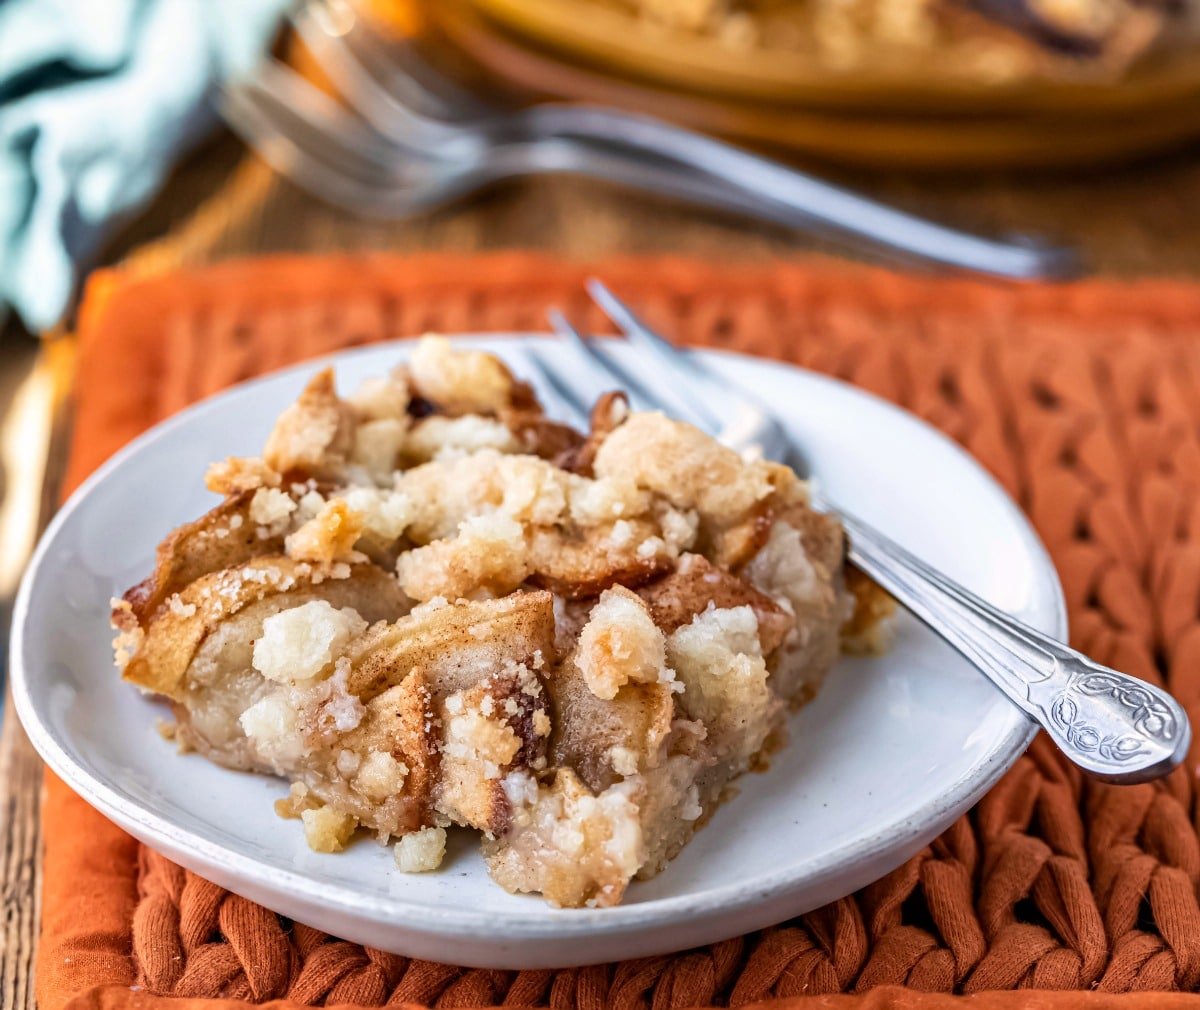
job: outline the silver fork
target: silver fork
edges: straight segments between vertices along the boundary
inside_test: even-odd
[[[556,173],[588,177],[727,212],[773,220],[749,194],[685,171],[568,138],[502,145],[487,152],[485,157],[451,158],[388,140],[348,113],[334,100],[281,62],[268,59],[252,77],[226,87],[219,101],[226,120],[272,167],[329,202],[363,216],[403,219],[458,200],[477,190],[505,180],[532,175]]]
[[[358,184],[370,191],[359,201],[343,185],[325,184],[318,192],[356,210],[402,216],[504,178],[530,173],[567,172],[601,177],[794,228],[827,233],[889,255],[1012,279],[1070,276],[1080,271],[1076,254],[1029,237],[995,239],[970,234],[909,214],[737,147],[655,119],[613,109],[573,104],[541,105],[513,111],[494,110],[445,81],[406,44],[382,40],[345,0],[310,0],[293,17],[298,33],[340,91],[378,134],[395,148],[394,164],[414,156],[436,171],[415,172],[411,166],[378,177],[377,142],[362,141],[372,169]],[[268,148],[268,158],[311,188],[328,181],[319,138],[300,136],[295,121],[303,106],[278,93],[273,111],[265,101],[282,77],[274,68],[269,74],[230,86],[226,107],[229,121],[253,143]],[[344,162],[353,149],[343,129],[337,158]],[[382,191],[370,189],[370,182],[381,182]]]
[[[1044,730],[1073,762],[1096,777],[1114,783],[1138,783],[1161,777],[1185,758],[1192,734],[1186,712],[1166,691],[1100,664],[992,606],[866,523],[831,503],[813,486],[813,505],[838,515],[848,535],[848,558],[976,667],[1011,701]],[[623,335],[650,357],[658,374],[671,380],[654,384],[684,392],[671,402],[643,383],[633,383],[634,404],[675,413],[739,451],[756,451],[794,467],[803,476],[809,476],[801,454],[779,421],[750,397],[730,388],[729,380],[712,372],[702,356],[681,350],[649,328],[601,282],[589,281],[589,292]],[[530,345],[529,358],[551,389],[579,418],[586,418],[589,396],[630,379],[628,369],[616,368],[600,342],[581,336],[557,309],[548,314],[554,330],[580,350],[580,366],[568,375]],[[732,425],[723,420],[731,406],[735,412]],[[579,390],[582,377],[591,389]]]

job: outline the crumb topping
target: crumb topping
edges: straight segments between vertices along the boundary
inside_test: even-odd
[[[510,763],[520,749],[521,741],[506,722],[497,718],[491,718],[480,709],[471,709],[451,717],[448,722],[445,753],[451,757],[464,757],[477,759],[483,763],[485,778],[493,779],[500,777],[500,766]],[[461,700],[459,695],[450,700]]]
[[[367,624],[352,608],[336,609],[325,600],[315,600],[268,617],[263,623],[262,636],[253,644],[253,667],[267,679],[279,683],[295,683],[309,680],[329,670],[335,660],[341,656],[350,641],[366,630]]]
[[[404,591],[414,599],[423,601],[435,598],[470,598],[482,595],[499,596],[510,592],[523,582],[530,572],[522,525],[499,512],[469,517],[461,522],[456,535],[401,554],[397,563],[397,576]]]
[[[580,633],[575,661],[592,693],[599,698],[610,701],[626,683],[668,683],[674,680],[674,673],[666,665],[666,646],[663,634],[653,621],[645,605],[637,595],[624,587],[616,586],[603,592]]]
[[[517,450],[518,442],[512,431],[500,421],[472,414],[457,417],[431,416],[414,425],[404,446],[405,455],[413,462],[450,459],[484,450],[491,450],[501,453],[511,453]]]
[[[338,397],[335,389],[332,370],[326,369],[315,376],[304,389],[298,400],[281,414],[264,447],[263,460],[268,467],[281,474],[296,472],[318,474],[333,470],[345,460],[353,441],[354,416],[352,409]]]
[[[402,872],[409,873],[429,872],[438,868],[444,859],[447,837],[445,829],[441,827],[425,827],[415,832],[401,836],[394,848],[394,857],[397,868]]]
[[[370,752],[357,763],[353,775],[354,788],[371,799],[380,800],[402,791],[409,772],[408,766],[388,752],[375,750]]]
[[[781,705],[768,683],[769,673],[762,655],[756,614],[749,605],[719,610],[711,605],[688,624],[677,629],[667,640],[668,657],[685,689],[681,701],[689,717],[705,726],[708,740],[714,747],[740,764],[747,764],[762,748],[773,726],[773,715]]]
[[[512,376],[498,358],[481,351],[465,350],[456,351],[445,337],[428,336],[419,343],[409,363],[409,367],[414,384],[422,396],[441,405],[450,414],[480,413],[485,414],[498,412],[509,404],[513,385]]]
[[[658,414],[631,413],[620,393],[601,398],[585,436],[547,419],[532,392],[494,356],[429,337],[405,364],[342,399],[329,370],[316,375],[272,429],[261,460],[232,458],[209,468],[205,481],[226,500],[163,541],[152,576],[112,603],[115,658],[125,679],[174,703],[173,743],[231,767],[283,776],[292,788],[275,810],[300,822],[312,850],[336,853],[362,828],[393,848],[397,870],[423,873],[443,864],[450,828],[479,831],[489,871],[501,886],[567,907],[612,905],[634,880],[662,870],[784,728],[786,708],[805,700],[841,650],[876,643],[891,606],[871,584],[843,571],[844,543],[838,520],[812,511],[804,484],[781,465],[740,457],[696,429]]]
[[[637,487],[659,494],[676,508],[694,510],[702,524],[718,529],[734,525],[752,511],[755,505],[769,496],[773,489],[765,463],[745,461],[735,452],[690,425],[669,419],[660,413],[635,413],[609,435],[597,452],[594,468],[597,477],[630,479]]]
[[[407,427],[405,421],[399,418],[385,417],[362,422],[356,427],[350,461],[363,466],[376,482],[385,483],[390,479],[405,445]]]
[[[327,805],[318,808],[303,810],[300,814],[307,843],[313,851],[325,853],[339,852],[343,849],[355,831],[357,825],[354,816],[339,812]]]
[[[224,460],[211,464],[205,474],[205,485],[209,490],[222,495],[231,495],[266,487],[278,487],[281,482],[281,475],[259,458],[229,457]]]
[[[351,487],[340,494],[347,508],[361,517],[364,532],[375,536],[388,543],[398,540],[405,532],[415,508],[413,501],[405,494],[391,490],[363,487]]]
[[[299,710],[282,694],[270,694],[253,704],[240,715],[239,722],[246,736],[252,741],[255,749],[267,760],[281,765],[302,758],[309,751],[302,737]]]
[[[285,547],[287,554],[295,560],[311,562],[327,566],[339,561],[346,562],[366,560],[364,556],[354,549],[365,527],[364,516],[353,509],[343,500],[335,499],[324,503],[315,515],[286,538]]]
[[[298,505],[289,495],[275,487],[260,487],[255,492],[250,502],[249,511],[250,520],[256,525],[270,528],[271,533],[279,533],[286,526],[292,513],[296,511]]]
[[[402,376],[368,377],[351,396],[349,401],[360,417],[368,421],[388,419],[406,422],[410,397],[408,387]]]

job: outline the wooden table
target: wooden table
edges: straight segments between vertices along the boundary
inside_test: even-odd
[[[158,200],[108,249],[104,262],[128,262],[140,269],[160,270],[232,256],[271,252],[375,249],[467,252],[512,247],[547,250],[580,259],[615,253],[675,252],[748,262],[833,248],[809,237],[759,229],[590,183],[559,179],[515,186],[444,212],[403,223],[361,221],[324,207],[272,173],[225,134],[196,154],[178,171]],[[1079,174],[1015,178],[998,175],[951,178],[829,174],[918,213],[983,230],[1040,232],[1075,243],[1097,272],[1121,276],[1164,274],[1200,277],[1200,151],[1194,150],[1146,164]],[[3,903],[0,943],[0,1007],[16,1010],[34,1006],[31,977],[40,889],[38,808],[41,767],[7,705],[0,745],[0,899]],[[34,360],[33,344],[13,332],[0,338],[0,402]],[[53,447],[51,477],[61,465],[65,439]]]

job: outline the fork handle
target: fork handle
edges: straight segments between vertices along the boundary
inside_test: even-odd
[[[767,203],[775,203],[817,225],[925,262],[1011,279],[1062,278],[1080,273],[1081,265],[1074,251],[1022,236],[1006,240],[975,235],[910,214],[774,161],[683,127],[633,113],[578,104],[551,104],[530,107],[520,115],[524,128],[539,139],[571,137],[599,142],[665,159],[707,175]]]
[[[1164,690],[1098,664],[1065,645],[1007,615],[942,574],[864,522],[834,508],[849,536],[849,559],[985,674],[1006,696],[1052,737],[1060,749],[1077,765],[1105,781],[1124,784],[1144,782],[1167,773],[1185,758],[1192,737],[1188,718],[1181,706]]]

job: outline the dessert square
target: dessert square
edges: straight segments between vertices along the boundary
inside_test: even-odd
[[[393,846],[398,872],[434,871],[443,860],[447,828],[477,830],[491,877],[510,892],[537,892],[556,906],[604,906],[619,902],[632,880],[659,873],[713,812],[741,774],[759,768],[785,737],[787,712],[811,698],[842,650],[879,649],[893,605],[881,591],[845,564],[844,534],[836,518],[812,509],[805,484],[783,465],[739,455],[702,432],[658,413],[631,412],[619,392],[598,400],[586,433],[548,419],[530,388],[491,355],[428,336],[407,362],[343,399],[327,369],[280,416],[259,457],[217,461],[204,479],[223,502],[163,540],[151,575],[113,603],[116,662],[126,680],[169,701],[176,720],[167,730],[180,747],[230,768],[275,775],[292,783],[277,812],[296,820],[313,850],[337,853],[361,833]]]

